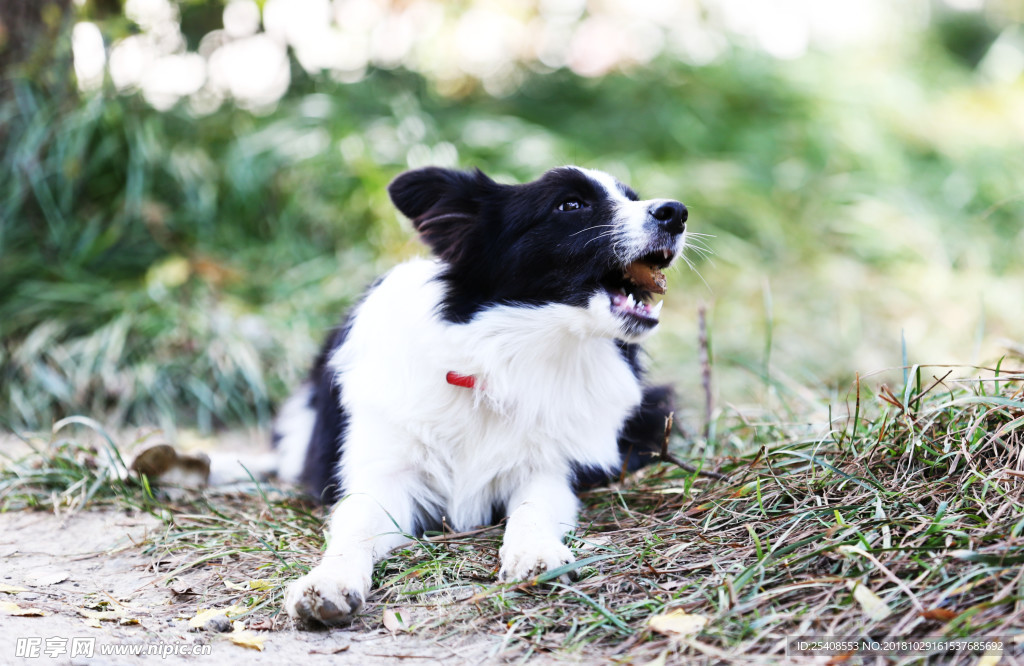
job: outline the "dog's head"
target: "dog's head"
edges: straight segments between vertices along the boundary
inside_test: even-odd
[[[453,322],[467,322],[480,310],[495,304],[540,306],[557,302],[581,308],[589,330],[631,342],[639,341],[656,327],[661,306],[650,303],[655,293],[664,293],[665,282],[661,270],[671,264],[684,247],[687,210],[681,202],[663,199],[641,200],[634,191],[602,172],[573,167],[555,168],[533,182],[521,185],[500,185],[479,171],[465,172],[433,167],[405,172],[388,186],[392,201],[411,221],[425,243],[447,264],[443,277],[449,287],[441,314]]]

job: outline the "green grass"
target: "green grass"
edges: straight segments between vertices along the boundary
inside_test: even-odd
[[[386,183],[404,168],[440,160],[520,183],[565,162],[607,169],[650,197],[678,197],[691,207],[691,231],[707,234],[714,261],[692,255],[708,286],[685,268],[670,274],[664,329],[649,345],[662,375],[688,392],[699,391],[693,312],[705,301],[716,333],[717,384],[731,402],[768,400],[741,367],[772,375],[785,368],[801,385],[834,387],[852,381],[849,368],[882,368],[898,358],[901,329],[918,358],[968,364],[998,354],[997,343],[1024,327],[1021,309],[1004,306],[1018,297],[1024,237],[1020,235],[1024,149],[1016,123],[1022,93],[1012,86],[989,83],[925,31],[902,39],[900,48],[867,58],[856,52],[813,53],[796,62],[779,62],[736,45],[719,62],[698,68],[665,56],[636,71],[587,80],[564,71],[525,74],[520,88],[500,98],[470,86],[454,99],[439,93],[430,77],[412,71],[372,69],[359,83],[342,84],[296,71],[292,87],[273,112],[258,116],[230,106],[196,118],[185,105],[157,113],[137,95],[77,94],[65,48],[37,76],[16,81],[0,104],[0,407],[0,424],[39,430],[68,415],[87,414],[109,426],[158,424],[166,431],[264,422],[305,372],[319,342],[372,279],[402,259],[424,251],[387,200]],[[753,340],[770,340],[770,358]]]
[[[119,447],[101,425],[86,417],[69,417],[54,424],[49,438],[31,437],[22,439],[23,446],[32,452],[27,455],[14,456],[0,449],[0,512],[27,509],[42,509],[63,512],[80,510],[91,504],[119,498],[130,503],[141,489],[151,498],[150,489],[130,475]],[[93,434],[83,437],[83,429]]]
[[[742,448],[740,455],[721,455],[702,441],[675,442],[691,461],[728,475],[726,480],[711,479],[669,464],[657,464],[615,486],[586,493],[579,527],[569,541],[577,557],[572,584],[559,583],[560,570],[521,584],[495,584],[501,526],[419,539],[377,565],[374,591],[354,627],[377,628],[384,608],[400,608],[416,633],[438,640],[484,634],[506,658],[543,654],[638,663],[660,658],[706,657],[727,661],[754,654],[783,656],[785,637],[819,635],[976,637],[1017,635],[1024,615],[1024,512],[1020,480],[1024,475],[1024,373],[1002,368],[959,380],[946,368],[908,367],[906,385],[871,389],[861,381],[846,405],[834,405],[832,421],[824,427],[769,419],[752,421],[737,413],[721,413],[716,428],[720,440]],[[278,614],[284,586],[315,564],[321,545],[322,510],[272,488],[251,495],[211,492],[162,504],[166,528],[144,546],[157,560],[176,563],[164,572],[168,581],[189,568],[218,564],[221,577],[236,583],[265,578],[268,588],[247,593],[223,587],[203,591],[207,604],[243,601],[258,616]],[[84,509],[83,489],[98,477],[63,445],[32,456],[0,475],[0,505]],[[648,630],[650,617],[680,608],[710,620],[698,635],[667,637]],[[150,502],[143,486],[114,480],[107,490],[92,492],[93,501]],[[852,595],[852,584],[866,586],[887,604],[889,616],[871,620]]]

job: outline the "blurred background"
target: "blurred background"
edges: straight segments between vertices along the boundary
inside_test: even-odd
[[[1019,0],[779,0],[230,0],[2,0],[0,29],[0,422],[12,429],[47,428],[56,417],[85,413],[112,427],[147,424],[204,431],[267,422],[276,404],[300,381],[321,339],[375,275],[423,250],[389,203],[384,186],[403,169],[431,164],[481,168],[500,181],[529,181],[552,166],[573,163],[607,170],[648,197],[681,198],[708,250],[671,273],[663,325],[649,346],[657,378],[676,382],[696,424],[702,406],[696,310],[706,305],[717,403],[775,408],[848,392],[855,377],[908,363],[991,364],[1024,341],[1024,3]]]

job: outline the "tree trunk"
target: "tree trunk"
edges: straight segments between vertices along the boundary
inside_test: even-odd
[[[71,0],[0,0],[0,100],[9,94],[12,80],[27,63],[37,57],[42,57],[51,51],[71,7]],[[31,67],[25,73],[31,76]]]

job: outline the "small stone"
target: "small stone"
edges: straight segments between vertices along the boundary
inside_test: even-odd
[[[203,625],[203,630],[216,633],[222,633],[231,632],[233,628],[231,621],[224,615],[218,615],[211,618]]]

